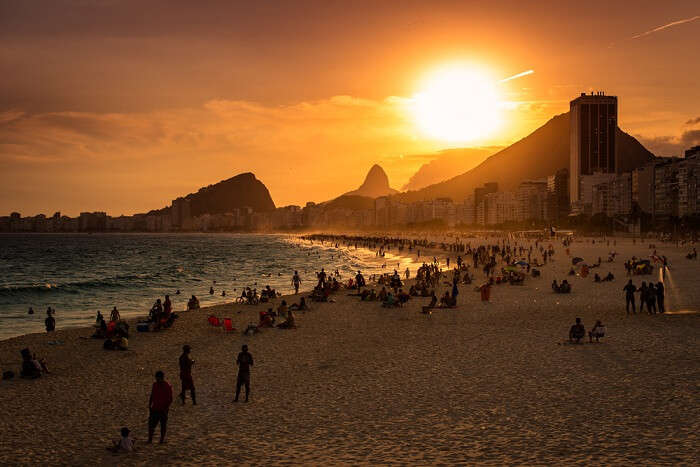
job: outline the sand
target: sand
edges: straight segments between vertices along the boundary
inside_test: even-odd
[[[672,271],[666,282],[669,314],[625,316],[622,287],[626,281],[622,261],[632,255],[647,256],[651,251],[644,245],[618,240],[617,246],[575,242],[571,253],[593,262],[614,248],[620,255],[615,263],[599,268],[603,276],[609,269],[617,276],[613,283],[595,284],[592,278],[570,278],[574,293],[560,296],[549,289],[552,278],[563,279],[571,264],[561,245],[540,279],[528,279],[524,286],[494,286],[491,303],[481,303],[478,293],[462,285],[458,309],[437,311],[428,317],[418,312],[427,299],[412,299],[405,308],[391,310],[338,293],[336,303],[313,304],[313,311],[297,315],[298,330],[269,329],[253,337],[225,333],[206,324],[208,311],[233,319],[239,330],[257,319],[258,307],[231,304],[181,315],[173,328],[162,333],[132,334],[129,352],[103,352],[101,340],[85,339],[91,329],[60,330],[52,335],[33,334],[0,342],[1,369],[19,370],[19,350],[27,346],[48,360],[52,373],[38,380],[0,381],[0,464],[21,464],[253,464],[464,463],[517,464],[593,463],[598,464],[696,464],[699,457],[700,401],[700,315],[699,262],[683,259],[688,248],[657,244],[659,253],[669,256]],[[147,404],[153,373],[160,368],[179,393],[177,358],[184,343],[192,345],[199,405],[174,403],[170,412],[168,444],[145,446]],[[251,403],[232,403],[236,356],[242,343],[247,343],[254,357]],[[606,323],[608,336],[600,344],[565,345],[568,328],[578,315],[589,330],[598,318]],[[139,452],[115,455],[104,450],[122,425],[131,427]],[[650,276],[635,277],[636,285]],[[60,339],[62,345],[47,344]]]

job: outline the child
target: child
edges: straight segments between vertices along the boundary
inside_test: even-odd
[[[121,436],[119,440],[113,442],[113,446],[106,449],[116,453],[119,452],[132,452],[136,451],[135,446],[135,442],[129,435],[130,431],[127,427],[121,428]]]

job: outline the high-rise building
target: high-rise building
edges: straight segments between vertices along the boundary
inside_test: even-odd
[[[580,177],[597,173],[614,173],[618,170],[616,137],[617,119],[617,96],[605,96],[603,92],[584,94],[570,102],[570,198],[572,203],[581,202],[581,194]]]
[[[548,197],[547,210],[547,220],[552,221],[559,221],[567,216],[570,212],[569,173],[568,169],[561,169],[547,178],[547,193]]]

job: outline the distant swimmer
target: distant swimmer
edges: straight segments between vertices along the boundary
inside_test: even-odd
[[[209,294],[212,295],[214,294],[214,288],[212,287],[210,287]]]
[[[221,294],[222,297],[225,297],[226,296],[226,292],[224,289]]]
[[[34,313],[34,311],[32,307],[29,307],[28,313],[29,315],[33,315]]]

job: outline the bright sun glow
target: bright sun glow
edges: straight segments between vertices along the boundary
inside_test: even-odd
[[[450,142],[463,142],[481,139],[496,130],[500,125],[500,100],[497,81],[491,79],[485,74],[473,69],[461,68],[448,68],[440,71],[429,77],[422,90],[412,98],[412,109],[417,123],[424,132],[431,137]]]

